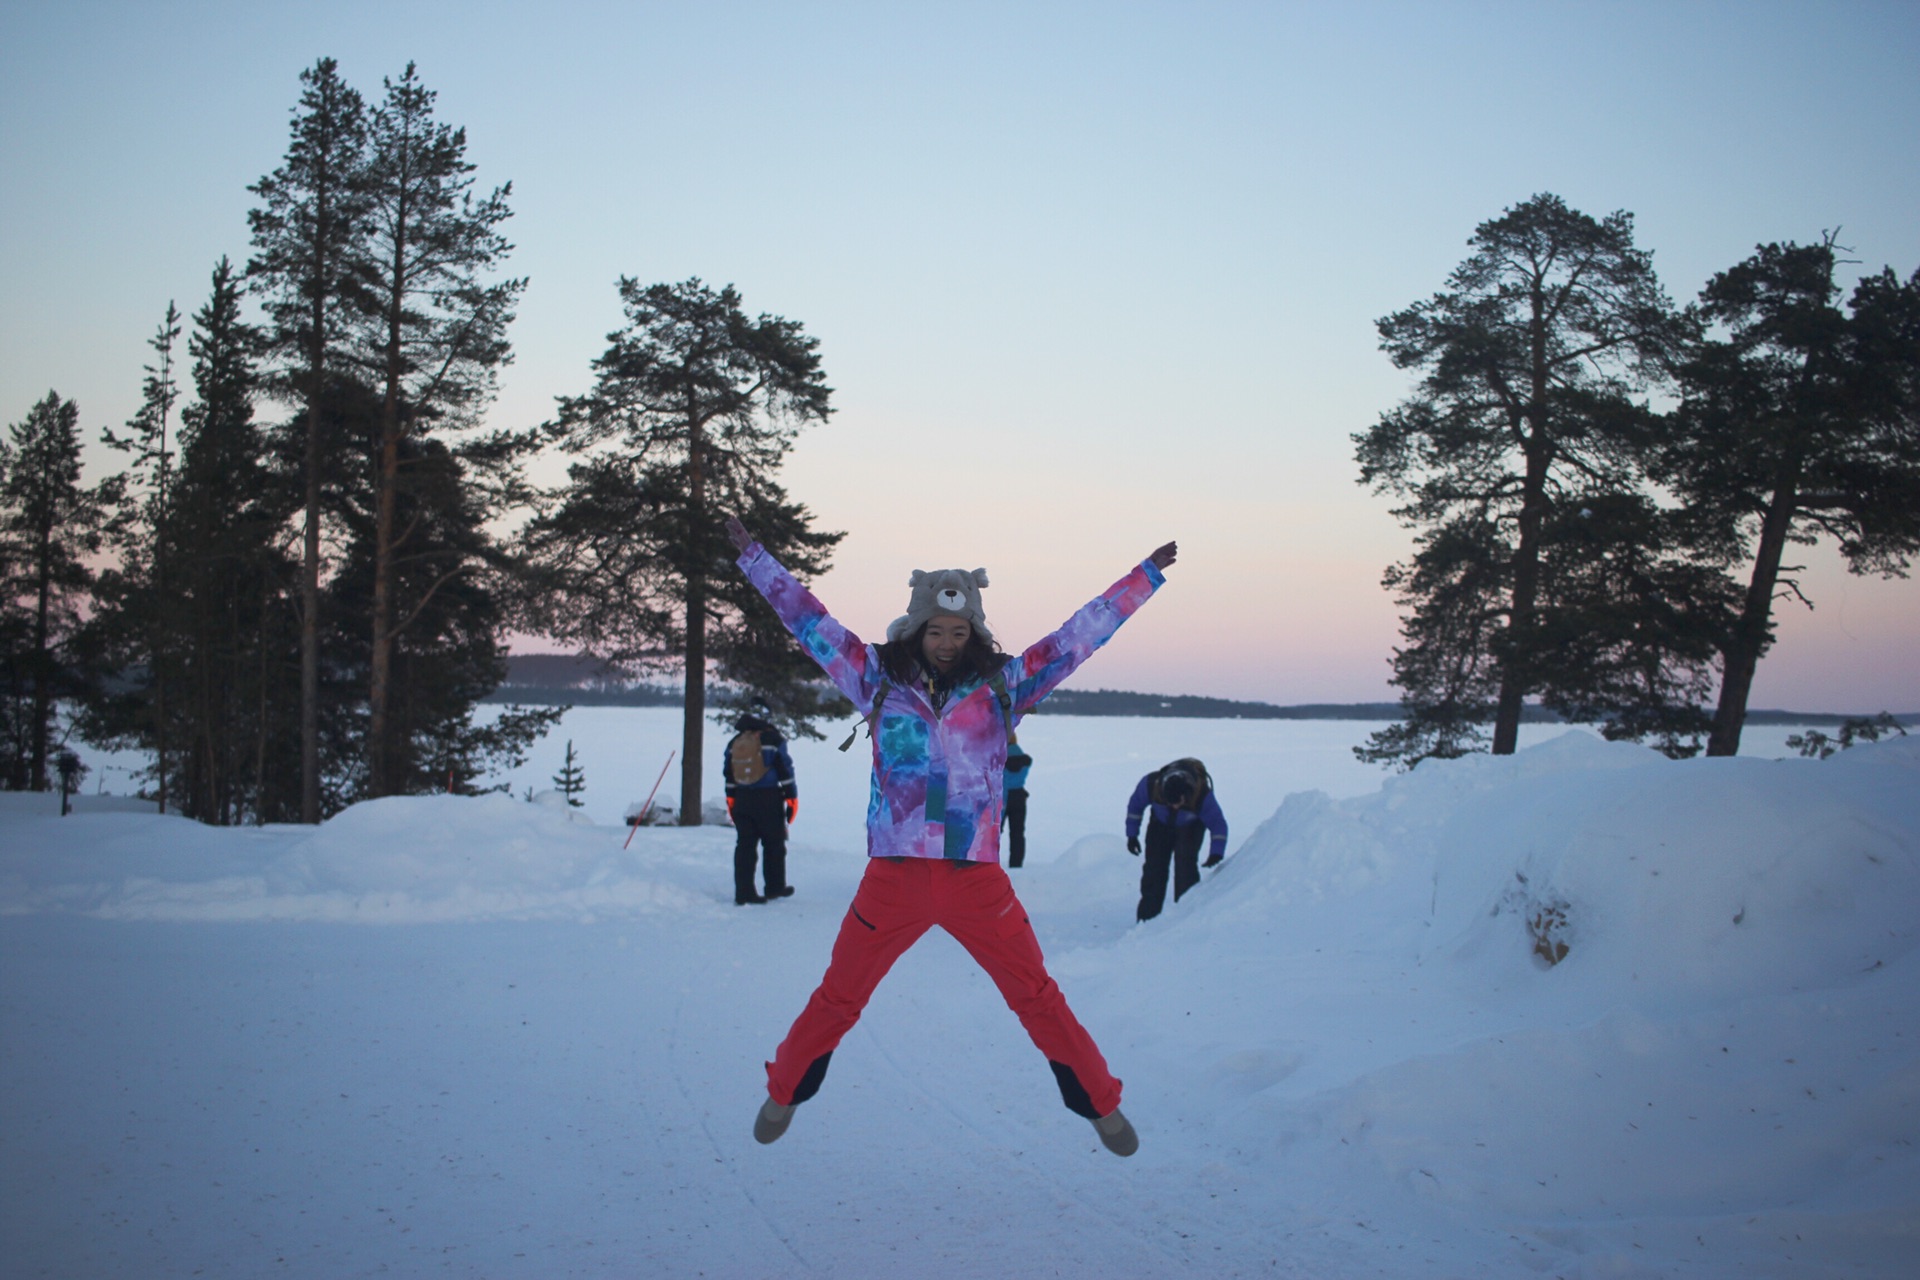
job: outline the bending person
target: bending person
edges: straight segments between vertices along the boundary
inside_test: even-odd
[[[859,1018],[871,994],[899,956],[935,924],[947,930],[987,972],[1052,1069],[1066,1107],[1093,1122],[1102,1143],[1117,1155],[1132,1155],[1138,1139],[1119,1107],[1122,1086],[1048,974],[1037,938],[998,858],[1006,757],[1016,723],[1117,631],[1163,582],[1162,570],[1175,561],[1175,543],[1163,546],[1048,636],[1015,657],[997,651],[980,605],[985,571],[914,572],[908,612],[889,626],[884,645],[864,644],[729,517],[741,568],[829,679],[866,714],[874,759],[867,833],[869,863],[835,942],[826,974],[767,1065],[769,1095],[755,1119],[755,1139],[768,1144],[785,1133],[795,1108],[818,1092],[834,1050]]]
[[[1155,918],[1163,908],[1171,865],[1175,902],[1200,880],[1198,853],[1204,835],[1211,834],[1211,846],[1205,866],[1217,865],[1224,855],[1229,830],[1205,766],[1197,759],[1183,757],[1141,777],[1128,803],[1125,827],[1128,852],[1141,856],[1140,826],[1143,812],[1147,815],[1140,898],[1136,914],[1137,922]]]

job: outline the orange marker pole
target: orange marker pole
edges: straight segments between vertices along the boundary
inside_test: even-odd
[[[671,751],[662,769],[639,814],[629,820],[630,829],[628,838],[623,844],[623,850],[629,846],[634,833],[650,811],[651,805],[665,774],[678,751]]]

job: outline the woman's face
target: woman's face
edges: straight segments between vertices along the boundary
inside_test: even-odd
[[[923,655],[934,668],[943,673],[951,669],[961,656],[972,634],[971,623],[965,619],[949,616],[937,616],[927,623],[923,633],[922,646]]]

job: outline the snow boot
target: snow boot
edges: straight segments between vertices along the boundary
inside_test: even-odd
[[[793,886],[785,885],[775,889],[768,889],[764,897],[770,900],[792,896],[794,892]]]
[[[1093,1119],[1092,1123],[1102,1143],[1110,1152],[1123,1157],[1131,1156],[1139,1149],[1138,1137],[1133,1127],[1117,1107],[1106,1116]]]
[[[781,1105],[769,1097],[762,1105],[757,1113],[753,1128],[753,1136],[761,1144],[770,1144],[780,1138],[786,1131],[796,1108],[792,1105]]]

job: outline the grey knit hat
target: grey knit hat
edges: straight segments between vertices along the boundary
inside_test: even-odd
[[[909,638],[924,624],[936,616],[960,617],[971,623],[974,630],[991,643],[993,636],[985,620],[980,590],[988,585],[988,573],[982,568],[970,572],[956,569],[932,571],[915,570],[910,578],[911,596],[907,613],[890,624],[886,632],[888,641],[900,641]]]

